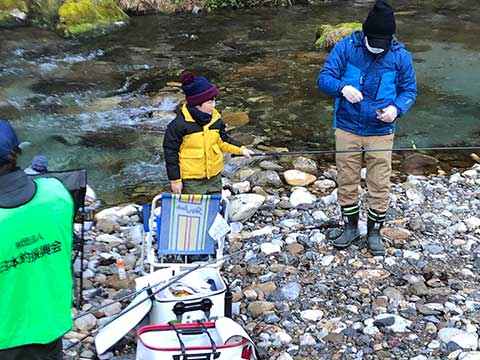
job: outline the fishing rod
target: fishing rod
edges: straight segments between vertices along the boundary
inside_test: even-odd
[[[144,291],[148,291],[159,285],[165,281],[161,281],[157,283],[141,289],[118,299],[111,302],[94,308],[88,311],[82,313],[73,317],[74,321],[85,316],[96,312],[100,310],[110,306],[118,302],[121,302],[139,294]],[[171,279],[171,283],[169,282],[167,286],[171,285],[195,270],[197,270],[201,264],[198,265],[198,266],[191,269],[187,272],[179,274],[176,278]]]
[[[432,151],[451,151],[480,150],[480,146],[469,146],[447,147],[417,147],[415,146],[411,148],[374,148],[344,149],[336,150],[332,149],[318,150],[308,150],[290,151],[270,152],[254,153],[250,155],[253,157],[280,156],[305,155],[332,154],[347,153],[356,153],[385,152],[409,152]],[[237,155],[233,154],[232,157],[239,157],[244,155]]]
[[[107,304],[102,305],[94,308],[90,310],[77,315],[73,317],[74,321],[89,314],[95,313],[96,312],[107,307],[116,303],[121,302],[139,294],[140,292],[151,290],[159,285],[165,281],[161,281],[157,283],[141,289],[130,294],[126,295]],[[196,270],[204,267],[208,265],[212,265],[221,260],[229,259],[229,258],[239,254],[246,251],[248,249],[243,249],[213,261],[209,261],[205,263],[199,264],[199,266],[188,270],[187,272],[180,274],[176,277],[172,279],[172,283],[167,285],[168,286],[178,281],[182,278]],[[249,238],[248,240],[253,238]]]
[[[247,247],[243,249],[218,259],[216,259],[203,263],[199,264],[191,269],[182,273],[181,273],[157,289],[153,293],[152,290],[164,282],[164,280],[160,281],[157,283],[143,288],[119,299],[115,300],[110,303],[91,310],[74,317],[75,320],[104,308],[113,304],[137,295],[145,291],[150,295],[146,297],[134,305],[130,307],[125,308],[112,319],[96,329],[90,332],[81,338],[62,349],[66,351],[82,342],[82,341],[91,336],[130,311],[149,299],[153,298],[157,294],[177,282],[184,277],[200,269],[240,254],[251,249]]]
[[[208,261],[207,263],[199,265],[185,272],[178,275],[156,290],[155,292],[149,293],[149,296],[140,301],[133,306],[129,308],[125,308],[112,319],[106,323],[90,332],[81,338],[77,342],[73,342],[69,345],[62,349],[66,351],[82,342],[82,341],[98,332],[99,331],[131,310],[135,308],[158,293],[164,290],[178,281],[189,274],[198,269],[210,263]],[[138,295],[144,291],[151,292],[152,289],[165,281],[161,281],[155,284],[144,288],[122,298],[114,301],[106,305],[95,308],[94,311],[90,311],[83,313],[78,316],[74,317],[74,320],[80,318],[105,307],[134,296]]]

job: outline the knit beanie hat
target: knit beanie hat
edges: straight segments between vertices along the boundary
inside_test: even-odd
[[[363,24],[363,30],[368,39],[369,44],[373,47],[384,48],[388,48],[393,35],[396,29],[396,24],[394,16],[394,11],[391,5],[383,0],[377,0]]]
[[[182,89],[186,97],[187,103],[195,106],[200,105],[205,102],[214,98],[218,95],[218,88],[214,85],[209,82],[205,77],[196,77],[192,72],[186,71],[181,74],[180,78],[182,85]]]

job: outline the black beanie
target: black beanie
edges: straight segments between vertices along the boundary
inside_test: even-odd
[[[372,9],[369,13],[363,25],[363,30],[366,35],[370,37],[374,37],[389,38],[394,34],[396,29],[396,25],[394,15],[394,10],[390,4],[383,0],[377,0]]]

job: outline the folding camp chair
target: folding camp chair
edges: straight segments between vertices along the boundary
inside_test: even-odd
[[[202,255],[215,256],[218,261],[223,257],[224,237],[229,229],[227,218],[226,203],[220,195],[209,195],[161,194],[154,197],[151,206],[144,205],[143,210],[145,236],[142,243],[141,269],[145,270],[145,257],[152,273],[156,268],[178,266],[180,261],[182,268],[197,265],[190,263],[194,255]],[[167,258],[177,260],[173,262],[166,262]],[[152,246],[156,240],[156,249]]]
[[[86,169],[76,169],[78,170],[58,171],[49,171],[45,173],[28,176],[32,178],[55,178],[61,181],[70,193],[72,196],[74,203],[74,212],[75,216],[78,216],[81,225],[79,235],[74,232],[73,245],[73,252],[72,265],[78,257],[81,265],[78,274],[73,273],[74,279],[74,292],[75,302],[77,307],[81,306],[83,301],[82,291],[83,287],[83,269],[84,245],[84,223],[86,215],[92,210],[85,208],[85,199],[87,184],[87,173]],[[78,283],[76,280],[78,277]]]

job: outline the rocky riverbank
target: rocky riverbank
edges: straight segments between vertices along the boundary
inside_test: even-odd
[[[299,157],[290,165],[264,160],[255,167],[242,167],[231,180],[225,180],[226,194],[230,200],[231,233],[228,237],[228,254],[248,247],[242,256],[227,259],[222,271],[228,282],[237,281],[234,291],[237,313],[233,318],[244,327],[256,343],[262,359],[288,360],[293,359],[454,359],[469,360],[480,359],[479,343],[480,325],[480,286],[479,282],[480,254],[480,164],[464,170],[425,176],[409,176],[392,184],[391,205],[383,235],[388,241],[387,256],[373,258],[361,242],[345,251],[336,251],[330,243],[341,231],[338,224],[340,216],[336,201],[336,170],[332,168],[318,170],[315,161]],[[139,262],[142,231],[139,205],[130,205],[100,211],[86,234],[84,273],[84,311],[120,298],[131,292],[134,287],[133,280],[140,275]],[[127,304],[116,304],[76,320],[74,329],[65,336],[65,344],[69,344],[110,320]],[[133,331],[116,346],[101,359],[134,359],[135,343]],[[91,336],[68,351],[69,359],[95,359],[96,355]],[[119,281],[115,261],[121,257],[125,261],[129,281]],[[360,225],[366,231],[365,214]],[[235,159],[241,166],[244,159]]]
[[[146,1],[141,0],[34,0],[25,2],[21,0],[0,0],[0,27],[11,27],[31,25],[41,28],[57,29],[61,35],[68,37],[86,37],[98,36],[125,26],[129,23],[129,15],[140,15],[156,13],[169,14],[188,13],[204,15],[208,12],[224,9],[232,9],[262,7],[287,7],[300,4],[307,5],[324,2],[325,0],[306,1],[290,0],[181,0],[177,1],[165,0]],[[357,0],[359,4],[370,4],[372,0]]]

